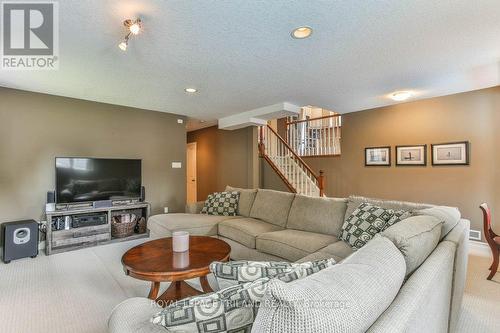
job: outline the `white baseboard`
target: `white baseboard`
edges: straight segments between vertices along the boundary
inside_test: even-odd
[[[481,242],[477,241],[469,240],[469,254],[472,255],[480,256],[485,257],[491,257],[491,251],[488,244],[486,243]]]

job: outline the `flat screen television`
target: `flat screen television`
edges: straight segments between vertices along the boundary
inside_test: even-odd
[[[105,200],[117,200],[136,199],[141,197],[141,177],[142,161],[137,159],[115,159],[93,158],[78,158],[58,157],[56,160],[56,203],[74,203],[89,202]]]

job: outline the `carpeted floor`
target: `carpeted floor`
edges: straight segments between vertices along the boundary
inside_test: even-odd
[[[485,280],[489,273],[488,269],[492,260],[488,257],[471,254],[469,257],[468,272],[466,286],[466,290],[464,295],[461,315],[457,329],[457,333],[487,333],[500,332],[500,272],[497,273],[491,281]]]
[[[7,265],[0,263],[0,331],[8,333],[105,333],[109,314],[115,305],[130,297],[147,295],[150,284],[125,276],[120,261],[123,252],[145,240],[132,241],[49,256],[42,255],[35,259],[25,259],[14,261]],[[495,281],[486,281],[489,258],[471,255],[470,259],[466,292],[458,332],[472,332],[477,333],[500,332],[500,272],[495,277]]]

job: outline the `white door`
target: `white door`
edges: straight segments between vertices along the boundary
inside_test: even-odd
[[[196,156],[197,146],[196,142],[187,144],[187,203],[192,203],[197,201],[197,186],[196,169],[197,171],[196,164]]]

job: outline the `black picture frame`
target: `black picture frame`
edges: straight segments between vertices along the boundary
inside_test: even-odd
[[[364,151],[365,166],[370,167],[376,166],[381,167],[389,167],[392,165],[391,156],[391,147],[389,146],[380,146],[376,147],[366,147]],[[382,163],[376,162],[372,162],[368,161],[368,152],[371,150],[375,150],[378,149],[383,149],[387,150],[387,161]]]
[[[418,144],[414,145],[399,145],[395,146],[395,156],[396,166],[401,166],[406,167],[408,166],[423,167],[427,166],[427,145],[425,144]],[[422,149],[423,159],[421,163],[408,163],[400,162],[399,156],[399,152],[401,149],[408,148],[413,148],[413,147]]]
[[[432,166],[459,166],[470,165],[470,141],[459,141],[457,142],[441,143],[435,144],[431,144],[431,150]],[[437,160],[438,153],[437,149],[446,147],[447,146],[462,146],[465,150],[464,154],[464,158],[452,160],[450,158],[449,162],[441,162]]]

